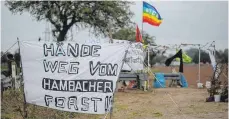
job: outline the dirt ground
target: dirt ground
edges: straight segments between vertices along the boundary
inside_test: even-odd
[[[115,97],[114,110],[112,115],[112,119],[173,119],[228,119],[228,103],[205,102],[205,100],[208,95],[206,89],[181,88],[164,88],[162,89],[154,89],[151,91],[146,92],[139,90],[127,90],[124,92],[116,92]],[[28,105],[28,117],[36,119],[50,118],[61,119],[70,119],[68,118],[77,119],[103,119],[105,115],[94,115],[74,113],[70,113],[33,105]],[[16,105],[23,102],[17,102],[12,98],[7,97],[6,92],[4,95],[5,97],[2,102],[2,115],[10,119],[18,119],[22,118],[19,112],[17,112]],[[179,108],[175,105],[168,95],[168,93],[172,97],[179,107]],[[109,119],[109,113],[106,118]],[[22,96],[20,99],[22,100]]]
[[[226,119],[228,118],[227,114],[228,110],[228,103],[205,102],[205,99],[208,95],[206,89],[194,89],[186,88],[188,89],[178,88],[166,88],[162,89],[154,89],[154,91],[146,92],[138,91],[134,91],[120,92],[116,94],[114,109],[113,119],[118,119],[122,118],[129,119],[152,119],[156,118],[169,119],[221,119]],[[172,97],[179,107],[179,108],[174,104],[169,95]]]
[[[165,88],[163,89],[153,89],[153,91],[144,92],[144,91],[131,90],[127,90],[124,92],[118,92],[115,94],[115,98],[114,111],[112,115],[112,119],[228,119],[228,103],[205,102],[205,98],[209,96],[205,89],[179,88]],[[103,119],[105,115],[98,116],[94,117],[91,115],[87,117],[90,118]],[[86,115],[82,115],[77,117],[77,119],[84,119]],[[170,95],[176,104],[174,104],[169,95]],[[176,103],[179,106],[177,108]],[[110,115],[107,115],[108,119]]]

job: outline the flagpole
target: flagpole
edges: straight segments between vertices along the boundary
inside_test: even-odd
[[[199,76],[198,74],[199,84],[200,82],[200,53],[201,55],[200,51],[201,53],[200,44],[198,44],[199,48],[199,61],[198,72]]]
[[[142,3],[142,41],[143,39],[143,1]]]
[[[150,53],[149,53],[149,43],[147,47],[147,56],[148,56],[148,73],[150,71],[150,57],[149,56],[150,56]],[[143,39],[143,13],[144,13],[143,6],[144,3],[142,2],[142,40],[145,40]],[[149,79],[147,81],[148,84],[146,86],[145,88],[147,87],[149,89]],[[145,39],[146,40],[146,39]],[[144,41],[145,42],[145,41]]]

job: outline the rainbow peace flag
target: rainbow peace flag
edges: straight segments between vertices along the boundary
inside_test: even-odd
[[[149,4],[143,1],[143,22],[146,22],[151,25],[155,26],[159,26],[161,24],[162,20],[162,19],[159,13],[156,9],[156,8]]]

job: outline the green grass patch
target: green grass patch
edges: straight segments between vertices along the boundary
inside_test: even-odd
[[[156,73],[160,72],[160,70],[159,69],[151,68],[151,72]]]
[[[8,71],[8,66],[6,65],[1,65],[1,71]],[[20,68],[18,66],[17,68],[17,73],[21,72],[20,71]]]
[[[8,66],[6,65],[1,65],[1,71],[4,71],[8,70]]]
[[[163,114],[159,112],[155,112],[154,114],[153,112],[154,117],[162,117],[163,115]]]
[[[118,104],[120,105],[116,105],[117,109],[119,110],[117,111],[127,110],[128,109],[128,105],[122,105]]]

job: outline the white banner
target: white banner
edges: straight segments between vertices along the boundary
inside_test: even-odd
[[[143,44],[139,42],[133,42],[128,50],[127,57],[126,56],[126,61],[123,66],[122,69],[123,70],[131,71],[131,70],[135,71],[140,70],[144,70],[144,59],[146,55],[143,49]],[[109,41],[109,39],[103,39],[102,41],[90,39],[85,41],[86,44],[100,44],[107,43],[109,43],[104,41]],[[122,43],[129,44],[130,42],[131,41],[124,40],[113,39],[113,43],[120,43],[124,44]]]
[[[133,71],[141,70],[144,70],[144,65],[143,61],[144,63],[145,54],[143,50],[143,44],[139,42],[133,42],[132,44],[131,42],[130,49],[129,47],[125,62],[123,66],[122,70],[129,70],[129,72],[132,68]],[[125,40],[112,40],[115,42],[113,43],[129,44],[129,41]]]
[[[116,82],[121,69],[122,61],[129,44],[85,44],[78,44],[74,42],[62,42],[58,43],[54,42],[42,42],[26,41],[22,41],[20,44],[21,52],[25,91],[26,101],[28,103],[60,110],[83,113],[102,114],[106,113],[110,108],[111,101],[113,97],[113,93],[115,92]]]
[[[209,50],[207,50],[211,61],[211,65],[212,65],[214,72],[216,67],[216,62],[215,58],[213,54],[213,51]]]

